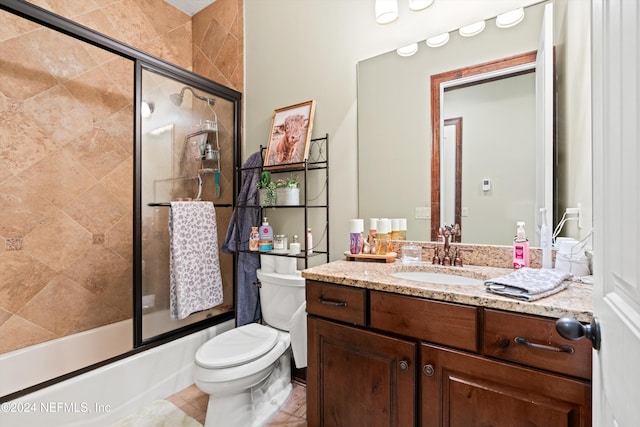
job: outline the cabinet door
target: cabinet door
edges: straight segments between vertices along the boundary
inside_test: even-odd
[[[591,385],[586,382],[491,360],[479,356],[424,344],[421,347],[421,426],[449,426],[464,427],[475,426],[514,427],[521,426],[558,427],[591,426]]]
[[[350,427],[365,426],[414,426],[416,421],[416,362],[417,344],[352,327],[309,316],[308,322],[307,411],[308,426],[346,426]]]

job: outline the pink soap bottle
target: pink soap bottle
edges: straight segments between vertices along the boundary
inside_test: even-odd
[[[529,244],[528,240],[526,236],[525,228],[525,222],[519,221],[517,224],[517,231],[516,235],[514,239],[513,250],[513,268],[518,269],[524,267],[529,267],[530,263],[529,256]]]

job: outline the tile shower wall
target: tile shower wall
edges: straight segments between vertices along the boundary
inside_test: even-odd
[[[131,62],[0,11],[0,112],[0,331],[0,353],[6,352],[131,317],[132,249],[132,113],[133,70]],[[74,2],[59,0],[38,0],[33,3],[170,62],[242,91],[242,0],[219,0],[192,18],[160,0],[123,1],[93,0]]]

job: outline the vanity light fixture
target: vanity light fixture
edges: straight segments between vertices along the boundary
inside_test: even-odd
[[[144,118],[150,118],[154,110],[154,103],[150,103],[146,101],[142,101],[141,106],[141,117]]]
[[[407,45],[397,49],[398,56],[399,55],[405,57],[411,56],[415,54],[418,50],[418,45],[417,43],[413,43],[408,45]]]
[[[524,18],[525,13],[523,8],[519,8],[499,15],[496,18],[496,26],[500,28],[509,28],[514,26],[520,23]]]
[[[445,33],[431,37],[426,40],[426,44],[430,47],[434,48],[443,46],[448,42],[450,37],[449,33]]]
[[[385,25],[394,21],[398,18],[398,5],[397,0],[375,0],[375,11],[376,23]]]
[[[485,26],[486,25],[484,20],[462,27],[459,29],[459,33],[461,36],[468,37],[474,36],[478,34],[484,30]]]
[[[434,0],[409,0],[409,9],[413,11],[419,11],[423,10],[427,8],[433,4]]]

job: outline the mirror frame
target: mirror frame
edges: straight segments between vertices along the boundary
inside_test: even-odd
[[[430,87],[431,95],[431,125],[432,133],[431,156],[431,241],[437,241],[440,225],[440,202],[441,198],[440,185],[440,144],[442,123],[441,122],[441,92],[444,84],[456,80],[491,73],[526,64],[535,64],[537,51],[529,52],[500,59],[432,75]],[[480,78],[476,81],[465,83],[465,85],[473,85],[506,77],[500,76],[498,77]],[[508,74],[508,76],[512,76],[534,72],[535,68]],[[461,219],[458,205],[456,206],[455,217],[457,222]],[[461,179],[456,176],[456,180]]]

